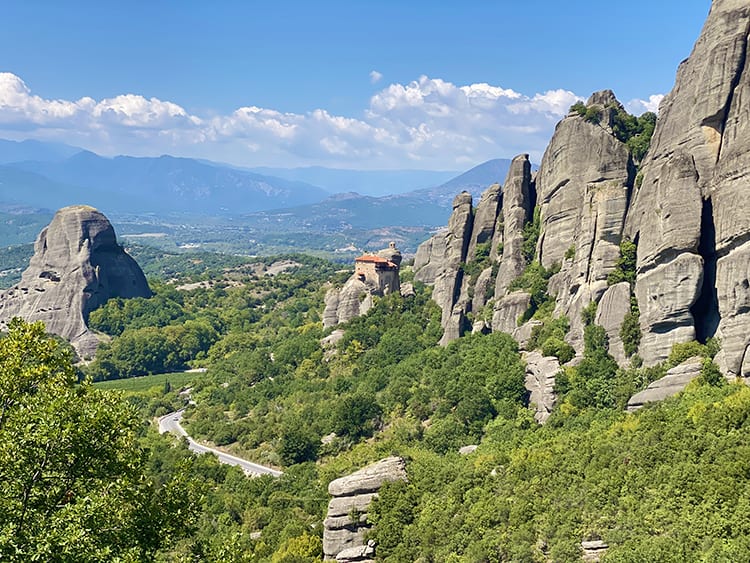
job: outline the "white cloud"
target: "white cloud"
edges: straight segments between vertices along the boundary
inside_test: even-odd
[[[383,77],[382,73],[381,73],[376,70],[372,70],[369,75],[371,84],[375,84],[379,82]]]
[[[562,89],[528,95],[487,83],[457,85],[441,79],[424,76],[408,84],[392,84],[376,92],[359,116],[337,116],[322,108],[305,113],[284,113],[273,109],[247,105],[225,115],[195,116],[176,103],[129,93],[97,101],[87,96],[76,101],[45,99],[34,93],[17,75],[0,72],[0,137],[54,140],[75,144],[102,154],[160,155],[165,153],[211,159],[245,165],[271,165],[294,166],[313,164],[367,168],[421,167],[430,168],[462,168],[488,159],[528,153],[538,162],[557,123],[580,96]],[[647,110],[657,105],[661,97],[655,94],[648,101],[634,100]],[[380,73],[373,71],[371,76],[380,80]]]
[[[653,94],[649,96],[648,100],[638,99],[634,99],[625,104],[626,109],[631,113],[636,115],[640,115],[645,112],[650,111],[648,112],[658,113],[660,103],[666,97],[662,94]]]

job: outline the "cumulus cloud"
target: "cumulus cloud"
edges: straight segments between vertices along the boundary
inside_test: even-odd
[[[658,113],[660,103],[666,97],[662,94],[653,94],[649,96],[648,100],[638,99],[634,99],[624,105],[631,114],[640,115],[647,111],[649,112]]]
[[[371,84],[375,84],[379,82],[383,77],[382,73],[381,73],[376,70],[372,70],[369,75]]]
[[[129,93],[105,99],[53,100],[36,95],[17,75],[0,72],[0,136],[8,138],[33,138],[62,141],[105,154],[157,155],[166,153],[219,160],[244,165],[275,165],[292,166],[313,164],[368,168],[422,167],[429,168],[463,168],[489,159],[527,153],[538,162],[556,124],[580,96],[562,89],[528,95],[488,83],[458,85],[441,79],[423,76],[407,84],[392,84],[376,92],[358,116],[335,115],[322,108],[305,113],[290,113],[249,105],[227,114],[208,116],[194,115],[176,103]],[[645,109],[659,104],[660,96],[651,96],[648,101],[637,100]],[[370,77],[380,80],[382,75],[374,70]]]

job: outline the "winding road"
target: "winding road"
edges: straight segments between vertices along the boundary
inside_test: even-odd
[[[275,477],[280,476],[283,472],[251,462],[209,447],[202,445],[198,443],[190,437],[180,423],[183,415],[184,409],[182,409],[163,416],[158,419],[159,427],[159,432],[163,434],[167,432],[179,436],[183,436],[187,439],[189,450],[199,454],[210,453],[216,455],[220,463],[236,466],[238,466],[248,475],[259,475],[268,474]]]

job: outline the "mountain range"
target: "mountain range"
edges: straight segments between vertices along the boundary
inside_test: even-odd
[[[262,232],[293,232],[316,233],[352,229],[376,229],[391,226],[432,228],[444,224],[451,211],[451,202],[457,192],[467,190],[477,197],[488,185],[504,180],[510,160],[494,159],[461,174],[449,171],[401,170],[345,170],[317,167],[285,169],[281,168],[244,169],[206,161],[171,156],[149,157],[118,156],[110,159],[76,147],[55,143],[0,140],[0,210],[4,213],[0,233],[2,244],[26,243],[28,232],[16,232],[20,214],[33,210],[46,217],[60,207],[83,203],[101,209],[118,222],[118,217],[148,217],[150,226],[157,220],[203,217],[225,217]]]

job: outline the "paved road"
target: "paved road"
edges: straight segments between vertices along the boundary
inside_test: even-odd
[[[158,419],[160,433],[168,432],[178,436],[183,436],[187,438],[190,450],[198,454],[211,453],[217,456],[218,460],[222,463],[240,467],[247,475],[254,475],[269,474],[273,476],[280,476],[282,472],[257,464],[248,461],[200,444],[196,442],[191,438],[180,424],[183,414],[183,409],[163,416]]]

